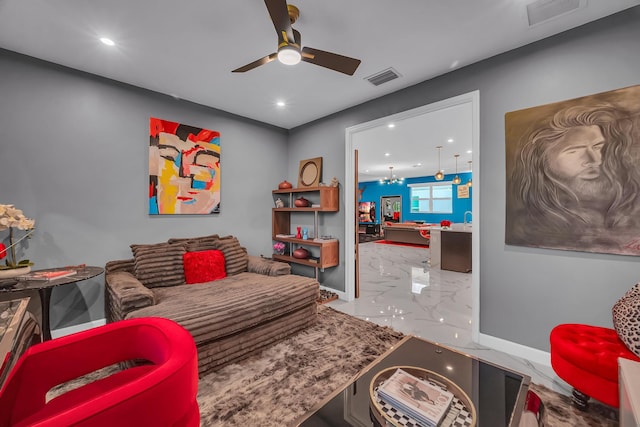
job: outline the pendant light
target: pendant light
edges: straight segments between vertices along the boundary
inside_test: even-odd
[[[444,175],[442,170],[441,167],[441,159],[440,154],[441,156],[441,150],[442,146],[438,146],[436,147],[438,150],[438,164],[439,164],[437,173],[434,176],[434,178],[438,181],[440,181],[444,179]]]
[[[470,177],[466,185],[468,186],[466,187],[472,187],[472,177]],[[471,168],[472,162],[473,161],[468,161],[469,167],[469,172],[472,172],[472,166]]]
[[[457,173],[458,173],[457,168],[457,166],[459,154],[456,154],[454,155],[456,167],[456,174],[453,180],[453,184],[458,185],[461,183],[461,180]]]

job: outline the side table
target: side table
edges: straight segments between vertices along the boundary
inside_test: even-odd
[[[17,281],[13,286],[0,288],[0,292],[12,292],[28,290],[37,290],[40,296],[42,315],[42,321],[41,325],[43,342],[51,339],[50,320],[49,315],[51,294],[54,287],[83,281],[102,274],[105,270],[101,267],[93,266],[83,266],[81,267],[68,267],[37,270],[31,272],[55,271],[66,270],[76,270],[75,274],[68,276],[50,280],[23,280]]]

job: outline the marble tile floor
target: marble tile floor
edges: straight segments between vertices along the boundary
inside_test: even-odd
[[[430,268],[428,263],[429,249],[383,244],[368,242],[359,245],[360,261],[360,298],[350,302],[338,300],[327,303],[330,307],[360,318],[390,327],[406,334],[410,334],[434,341],[482,359],[530,376],[533,382],[565,395],[571,395],[571,388],[556,376],[551,367],[542,365],[474,343],[471,338],[472,304],[471,273],[462,273]]]

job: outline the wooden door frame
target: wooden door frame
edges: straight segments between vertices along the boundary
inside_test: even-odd
[[[355,247],[354,254],[355,260],[354,264],[355,272],[354,297],[359,299],[360,293],[360,289],[359,282],[360,284],[359,265],[359,223],[358,210],[354,208],[354,214],[353,218],[354,224],[354,243]],[[354,196],[353,205],[356,206],[359,201],[358,193],[360,195],[358,188],[359,183],[358,176],[358,152],[357,148],[354,152]]]

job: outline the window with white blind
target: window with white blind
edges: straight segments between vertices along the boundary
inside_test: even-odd
[[[425,183],[409,184],[411,205],[410,209],[411,213],[432,213],[449,214],[453,213],[452,207],[453,203],[452,182],[433,182],[429,183]]]

